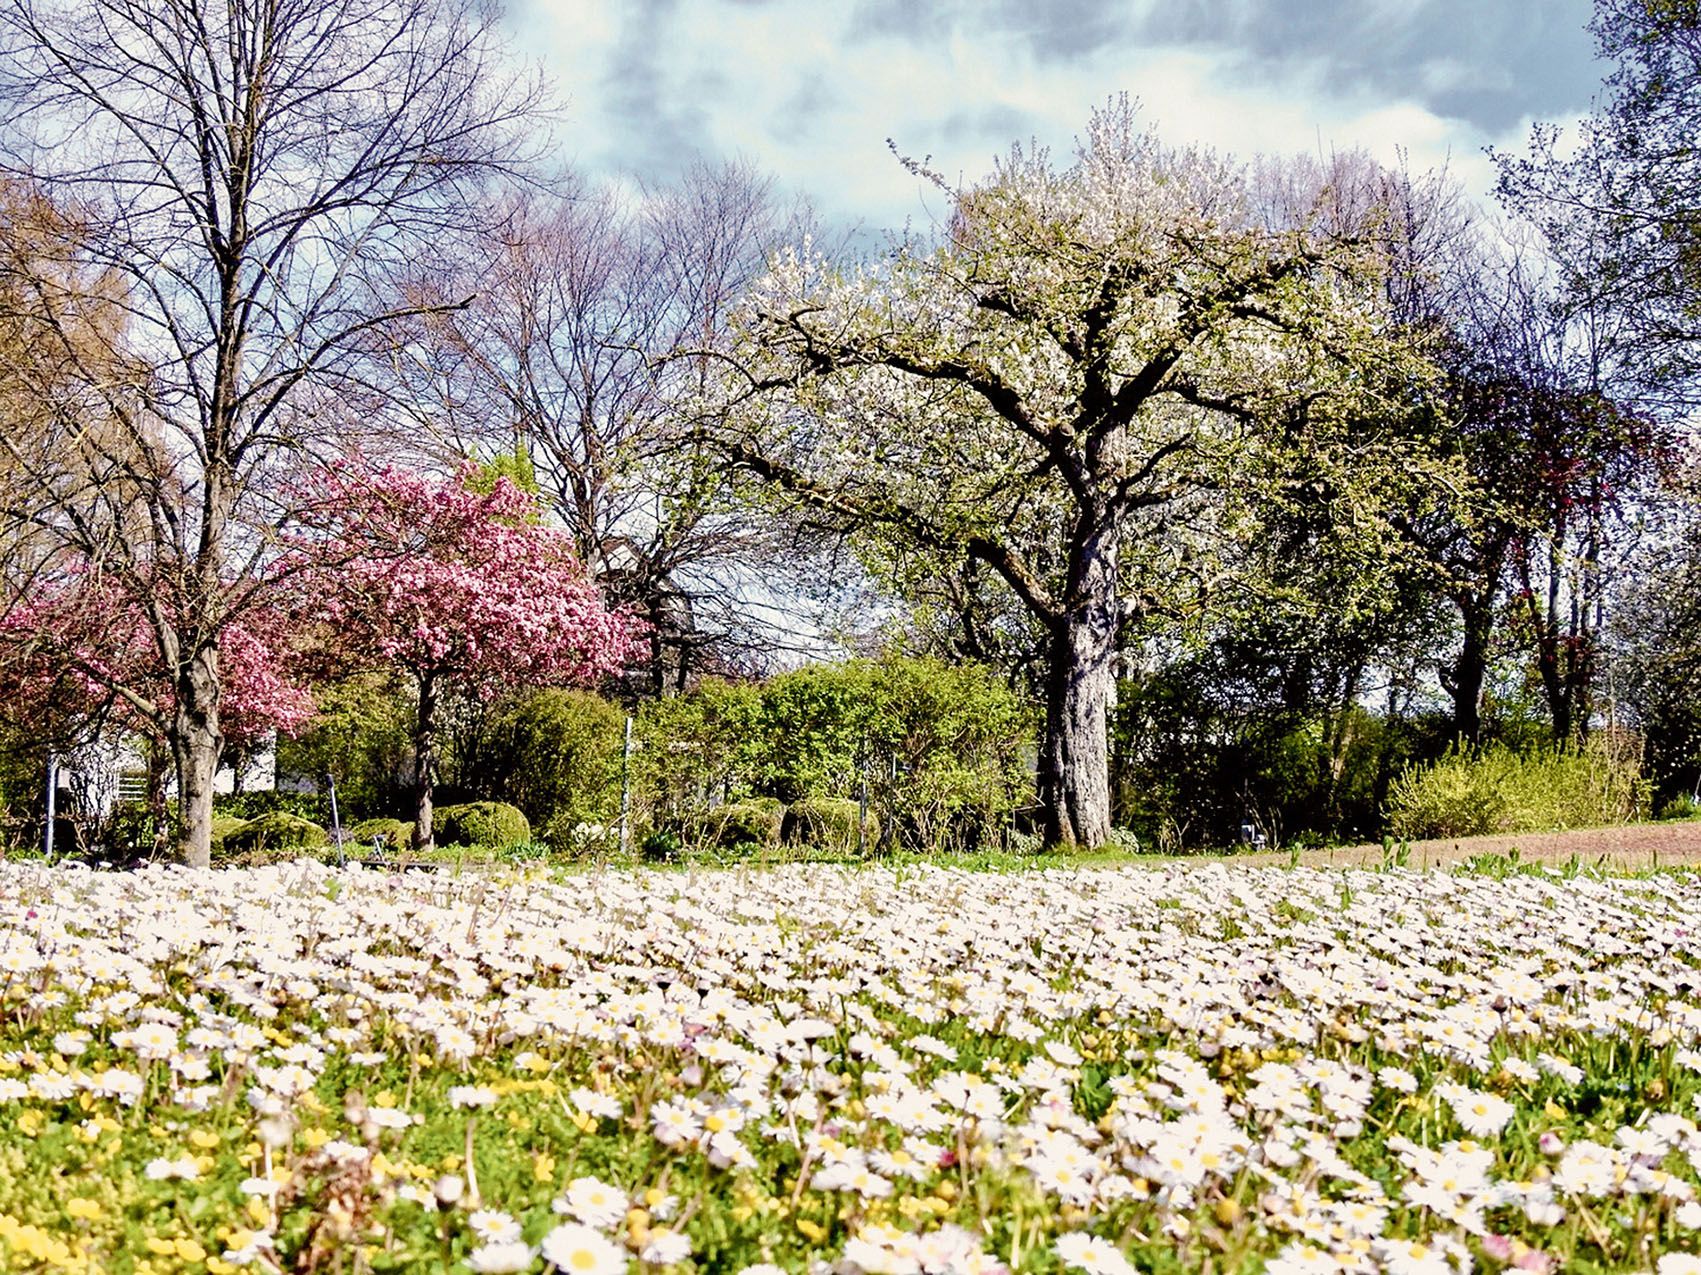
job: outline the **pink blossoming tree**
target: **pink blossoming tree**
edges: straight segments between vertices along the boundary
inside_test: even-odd
[[[78,559],[47,581],[39,581],[0,618],[0,697],[47,739],[60,744],[83,742],[105,727],[171,744],[177,782],[177,802],[184,827],[191,825],[196,808],[210,808],[212,773],[225,746],[253,744],[275,731],[294,734],[314,715],[314,704],[295,670],[295,642],[290,619],[275,609],[256,604],[223,624],[219,636],[222,677],[220,728],[211,760],[203,765],[184,748],[174,670],[180,651],[161,648],[160,634],[178,632],[169,587],[163,585],[143,604],[132,592]],[[186,854],[191,866],[206,866],[204,846],[201,855]]]
[[[401,469],[350,462],[324,468],[312,476],[293,568],[307,612],[319,620],[352,666],[387,665],[404,671],[417,687],[415,843],[424,850],[432,847],[432,796],[437,760],[437,735],[442,697],[452,686],[480,695],[517,686],[583,682],[620,669],[635,637],[635,621],[607,609],[578,561],[567,533],[534,524],[532,499],[505,477],[484,495],[467,488],[470,469],[448,482]]]

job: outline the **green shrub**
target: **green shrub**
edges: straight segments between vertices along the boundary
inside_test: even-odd
[[[625,714],[620,707],[586,691],[551,688],[513,697],[500,704],[459,759],[455,777],[461,790],[505,801],[519,808],[534,828],[614,824],[619,814]]]
[[[407,849],[411,845],[414,829],[413,822],[390,818],[374,818],[361,821],[350,826],[345,831],[347,842],[358,845],[375,846],[381,843],[386,850],[394,852]]]
[[[785,806],[773,799],[757,798],[725,804],[711,809],[702,820],[703,841],[726,850],[753,844],[762,847],[770,847],[779,844]]]
[[[327,826],[330,820],[329,797],[319,792],[299,792],[259,790],[240,793],[215,796],[213,805],[215,817],[221,816],[234,820],[250,820],[260,815],[281,812]]]
[[[834,798],[804,798],[792,803],[787,809],[781,830],[781,839],[788,845],[802,845],[838,852],[854,852],[859,846],[859,802]],[[869,851],[878,844],[880,828],[871,810],[861,831],[861,844]]]
[[[1113,827],[1106,845],[1101,849],[1112,850],[1123,854],[1138,855],[1144,851],[1136,831],[1122,827]]]
[[[225,852],[227,839],[234,834],[239,834],[248,828],[251,821],[247,819],[215,814],[211,824],[212,851],[216,856]]]
[[[679,831],[699,817],[715,797],[746,795],[760,766],[761,736],[757,728],[761,704],[760,688],[710,678],[686,693],[644,703],[638,712],[636,726],[639,747],[633,758],[633,785],[635,801],[656,827]]]
[[[1567,753],[1544,748],[1520,752],[1498,745],[1478,751],[1455,749],[1431,765],[1410,767],[1392,783],[1385,812],[1393,835],[1406,838],[1433,838],[1558,830],[1624,823],[1644,816],[1648,792],[1633,760],[1613,756],[1600,744]]]
[[[785,802],[819,798],[858,801],[864,789],[888,840],[913,851],[968,850],[1002,842],[1016,809],[1030,798],[1034,714],[1029,706],[987,669],[927,659],[894,656],[793,670],[754,688],[709,680],[688,693],[643,706],[637,723],[642,746],[634,761],[640,822],[674,832],[694,848],[726,845],[716,808],[760,800],[778,814]]]
[[[543,829],[542,840],[557,854],[575,857],[610,852],[618,849],[619,841],[618,819],[607,823],[583,820],[567,809],[558,812]]]
[[[1692,793],[1682,793],[1668,800],[1661,805],[1656,817],[1660,820],[1687,820],[1701,817],[1701,801]]]
[[[311,726],[296,737],[280,736],[277,746],[277,768],[280,776],[293,775],[322,787],[327,774],[335,775],[340,816],[347,821],[405,808],[410,789],[403,781],[412,754],[415,692],[393,675],[368,674],[314,689],[317,712]],[[328,796],[315,793],[298,799],[321,803],[311,808],[282,807],[327,823],[329,819]],[[240,810],[232,813],[255,814],[259,810]]]
[[[1031,798],[1031,773],[1025,755],[1034,738],[1035,718],[1032,709],[987,668],[971,664],[951,665],[935,659],[887,657],[870,669],[872,712],[868,730],[870,801],[887,817],[889,837],[911,852],[968,852],[1000,844],[1016,810]]]
[[[222,850],[229,857],[247,857],[284,854],[296,850],[316,849],[324,846],[328,840],[325,830],[317,824],[284,811],[271,811],[242,822],[240,827],[227,830],[222,839]]]
[[[507,803],[492,801],[480,801],[446,806],[434,812],[433,830],[435,842],[440,845],[486,846],[500,849],[530,841],[532,837],[529,821],[519,809]]]
[[[754,779],[759,792],[789,803],[805,797],[848,796],[855,786],[860,764],[866,760],[876,706],[874,666],[863,660],[840,665],[806,667],[776,676],[762,688],[759,726],[761,749]]]

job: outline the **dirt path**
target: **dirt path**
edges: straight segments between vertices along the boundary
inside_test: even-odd
[[[1701,865],[1701,822],[1675,822],[1568,831],[1419,841],[1411,843],[1409,866],[1415,868],[1443,865],[1468,859],[1477,854],[1504,854],[1517,847],[1523,860],[1564,864],[1575,854],[1586,866],[1604,861],[1606,866],[1632,869],[1681,865]],[[1378,844],[1303,852],[1300,861],[1304,866],[1373,867],[1381,865],[1384,850]],[[1263,864],[1286,864],[1289,860],[1286,852],[1268,852],[1235,859]]]

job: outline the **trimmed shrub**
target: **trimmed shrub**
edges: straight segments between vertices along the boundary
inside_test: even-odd
[[[859,841],[859,803],[848,799],[822,798],[805,798],[793,803],[787,808],[781,831],[782,840],[788,845],[803,845],[840,852],[855,852]],[[871,850],[879,841],[879,824],[871,810],[861,831],[864,847]]]
[[[532,837],[530,824],[525,815],[515,806],[503,802],[479,801],[446,806],[434,812],[433,830],[435,842],[440,845],[486,846],[503,848],[530,841]]]
[[[227,839],[234,834],[239,834],[249,827],[251,821],[244,818],[215,814],[211,822],[212,842],[212,851],[216,856],[225,852]]]
[[[329,798],[321,792],[298,792],[258,790],[243,793],[218,795],[214,799],[214,815],[234,821],[251,820],[261,815],[282,812],[325,826],[329,824]]]
[[[296,850],[316,849],[325,845],[329,839],[325,830],[317,824],[284,811],[271,811],[242,822],[240,827],[227,830],[221,840],[224,853],[231,856],[247,856],[283,853]]]
[[[1646,814],[1647,789],[1634,760],[1612,756],[1596,744],[1580,751],[1558,752],[1547,748],[1520,752],[1498,745],[1475,752],[1456,748],[1431,765],[1408,768],[1392,783],[1385,812],[1393,835],[1406,838],[1434,838],[1559,830],[1633,822]]]
[[[707,812],[702,821],[704,840],[725,850],[752,844],[762,847],[770,847],[779,844],[783,819],[784,805],[773,799],[751,799],[722,805]]]
[[[378,845],[382,839],[382,846],[389,851],[406,850],[411,844],[414,828],[411,822],[390,818],[373,818],[356,823],[345,830],[347,838],[351,843],[366,845]]]

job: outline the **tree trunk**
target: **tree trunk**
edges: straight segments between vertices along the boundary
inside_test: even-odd
[[[1339,806],[1341,782],[1354,738],[1353,724],[1358,692],[1364,670],[1362,665],[1353,665],[1346,674],[1337,711],[1327,726],[1327,773],[1325,779],[1325,798],[1323,812],[1332,827],[1339,822]]]
[[[1047,848],[1096,848],[1109,842],[1112,828],[1107,718],[1114,692],[1119,609],[1116,590],[1114,523],[1089,536],[1075,556],[1075,594],[1083,602],[1051,625],[1046,686],[1046,727],[1040,762],[1040,798],[1044,811],[1044,837]]]
[[[1463,644],[1449,676],[1442,679],[1453,701],[1453,729],[1455,738],[1473,746],[1480,743],[1482,730],[1482,700],[1487,669],[1489,646],[1492,630],[1492,613],[1487,606],[1479,606],[1474,599],[1462,605],[1464,628]]]
[[[418,712],[416,720],[414,781],[415,815],[414,848],[421,851],[431,851],[434,846],[433,819],[433,791],[437,761],[436,750],[436,716],[438,705],[437,689],[434,675],[424,675],[419,680]]]
[[[177,705],[173,717],[171,742],[176,771],[180,822],[179,853],[185,865],[196,868],[210,867],[214,778],[224,742],[219,727],[220,684],[217,646],[203,645],[177,679]]]

